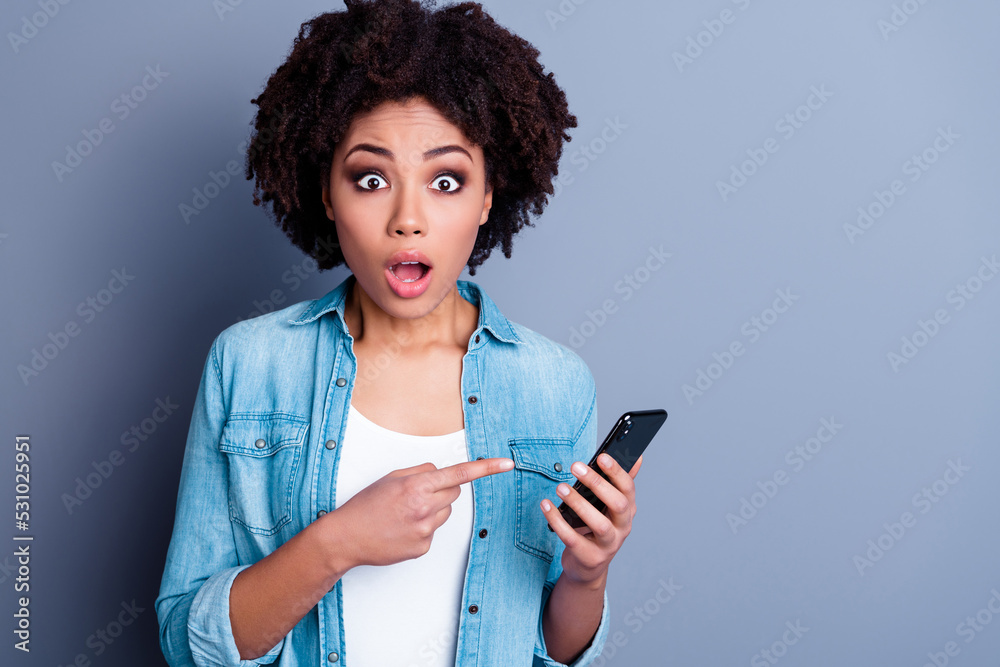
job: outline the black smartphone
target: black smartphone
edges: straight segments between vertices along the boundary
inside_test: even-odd
[[[597,462],[598,455],[605,452],[618,462],[626,472],[631,470],[667,418],[667,413],[663,409],[627,411],[619,419],[589,463],[590,468],[606,480],[611,481]],[[591,489],[578,479],[572,487],[602,512],[606,509],[605,503],[596,496]],[[585,522],[564,501],[557,507],[570,526],[576,528],[586,526]]]

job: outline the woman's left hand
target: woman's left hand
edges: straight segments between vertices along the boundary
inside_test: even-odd
[[[568,524],[553,503],[548,511],[543,509],[549,524],[565,545],[562,558],[563,574],[577,583],[586,584],[596,583],[606,577],[610,563],[630,533],[632,521],[636,513],[634,479],[642,464],[642,455],[628,473],[610,456],[603,454],[598,457],[598,464],[608,476],[611,482],[604,479],[583,462],[575,462],[571,469],[575,476],[595,494],[608,507],[603,514],[569,484],[560,483],[556,490],[569,489],[569,494],[563,497],[564,501],[587,525],[575,529]]]

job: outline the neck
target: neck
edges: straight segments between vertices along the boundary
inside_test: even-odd
[[[355,277],[348,292],[344,318],[355,344],[374,349],[390,348],[408,350],[441,346],[457,346],[464,350],[472,333],[478,325],[478,307],[464,299],[457,290],[457,285],[453,285],[441,302],[430,313],[412,318],[395,317],[384,311],[361,287]]]

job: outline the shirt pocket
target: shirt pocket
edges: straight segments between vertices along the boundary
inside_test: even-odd
[[[232,414],[222,430],[219,448],[227,456],[229,483],[228,497],[230,519],[246,528],[249,532],[260,535],[273,535],[291,520],[293,490],[306,432],[309,423],[306,419],[282,413],[278,414]]]
[[[564,481],[572,486],[577,478],[569,471],[574,459],[573,440],[561,438],[519,438],[508,441],[515,465],[516,509],[515,542],[516,547],[547,562],[551,562],[554,554],[555,540],[559,539],[549,528],[540,506],[541,499],[546,498],[558,505],[561,499],[555,492],[557,484]]]

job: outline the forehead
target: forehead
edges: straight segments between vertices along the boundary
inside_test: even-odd
[[[425,99],[417,97],[403,102],[384,102],[373,109],[355,114],[337,150],[345,150],[354,143],[365,141],[386,145],[399,144],[416,144],[422,150],[445,144],[456,144],[467,148],[471,151],[474,147],[459,127],[450,121]]]

